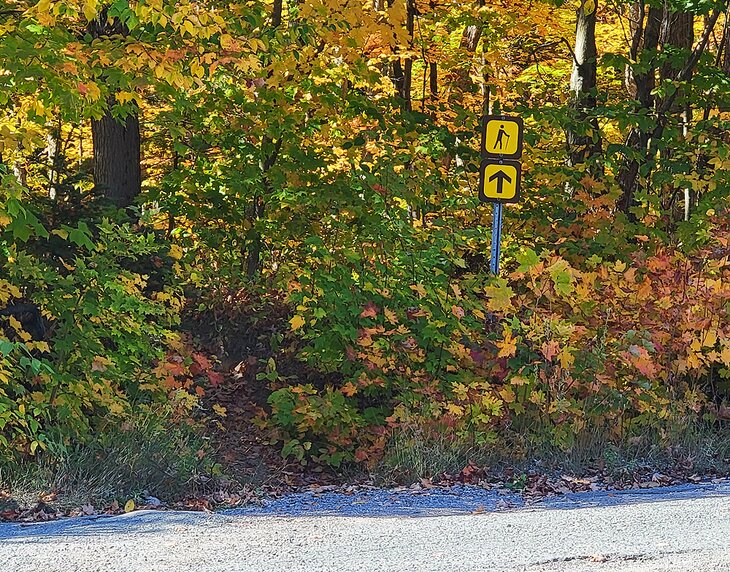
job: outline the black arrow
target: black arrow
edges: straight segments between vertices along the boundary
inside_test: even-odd
[[[512,183],[512,178],[503,171],[499,170],[493,174],[488,180],[490,183],[496,180],[497,182],[497,194],[502,194],[503,190],[504,183],[505,179],[508,183]]]

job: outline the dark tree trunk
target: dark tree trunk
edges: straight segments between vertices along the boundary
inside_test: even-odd
[[[434,102],[438,97],[438,64],[435,62],[429,62],[429,86],[430,96]]]
[[[694,39],[694,17],[691,13],[679,12],[670,12],[667,6],[665,11],[664,28],[662,36],[663,45],[669,47],[674,51],[680,51],[690,54]],[[674,118],[681,128],[682,135],[686,137],[692,118],[692,109],[689,101],[684,101],[684,90],[678,87],[679,93],[674,97],[674,101],[668,105],[667,115]],[[665,209],[672,211],[675,198],[680,191],[684,194],[683,220],[688,220],[695,193],[689,188],[679,189],[672,185],[668,185],[661,202]],[[683,58],[682,62],[678,64],[666,62],[661,66],[660,74],[662,81],[674,81],[687,59]],[[672,150],[668,148],[662,151],[662,158],[667,161],[671,158]]]
[[[577,11],[576,30],[576,37],[573,66],[570,84],[574,106],[577,111],[577,119],[582,122],[588,121],[587,117],[591,111],[595,109],[597,100],[597,53],[595,37],[596,17],[597,6],[595,2],[588,8],[584,0]],[[579,134],[569,130],[567,136],[569,152],[569,164],[574,165],[583,163],[591,157],[601,153],[602,145],[598,135],[599,126],[596,118],[591,118],[589,123],[594,134]]]
[[[410,111],[412,107],[411,93],[412,81],[412,71],[413,61],[411,57],[407,57],[401,62],[400,58],[395,59],[393,63],[393,78],[394,86],[402,101],[404,110]],[[406,3],[407,14],[406,15],[406,27],[409,37],[409,42],[412,43],[414,34],[414,28],[416,9],[415,0],[404,0]],[[388,5],[393,5],[391,0]]]
[[[641,34],[640,42],[641,48],[642,59],[648,64],[646,70],[633,75],[636,97],[640,109],[648,111],[653,107],[652,91],[655,87],[656,79],[656,67],[653,62],[656,58],[656,51],[658,47],[663,17],[663,7],[650,6],[646,16],[643,30],[637,30],[636,34]],[[634,198],[637,190],[639,170],[641,163],[633,154],[625,159],[618,172],[617,179],[622,191],[622,195],[619,201],[619,208],[625,213],[630,214],[630,209],[634,204]],[[646,153],[651,132],[635,126],[628,134],[625,145],[640,154]],[[635,34],[634,43],[639,44]],[[640,18],[643,23],[645,18]]]
[[[273,6],[272,17],[272,27],[276,28],[280,26],[282,22],[283,0],[274,0]]]
[[[126,207],[132,204],[141,191],[141,144],[139,120],[136,111],[127,115],[125,119],[115,118],[110,111],[115,101],[112,95],[108,101],[107,110],[103,118],[91,121],[93,150],[93,169],[95,186],[99,190],[118,207]],[[116,18],[108,19],[107,8],[104,8],[96,19],[89,23],[88,30],[93,38],[128,35],[129,31],[123,23]]]
[[[640,166],[650,159],[653,152],[649,148],[649,141],[661,139],[666,125],[666,116],[674,105],[679,92],[675,91],[656,104],[655,115],[658,121],[653,128],[647,130],[636,128],[632,129],[625,144],[636,152],[625,158],[617,177],[623,193],[618,206],[629,215],[629,209],[634,205],[634,198],[637,186]],[[650,111],[655,104],[651,93],[655,86],[656,65],[650,65],[658,46],[664,9],[650,6],[643,37],[643,50],[649,52],[647,71],[635,76],[637,95],[641,108]],[[708,18],[700,40],[680,69],[672,78],[678,83],[687,82],[706,48],[710,37],[721,13],[720,9],[715,9]],[[640,160],[642,153],[646,158]]]
[[[92,120],[93,162],[94,181],[97,188],[118,207],[126,207],[132,204],[141,191],[140,145],[141,141],[138,115],[129,114],[124,121],[114,118],[108,110],[100,120]]]

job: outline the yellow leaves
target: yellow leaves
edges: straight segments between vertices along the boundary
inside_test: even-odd
[[[395,325],[398,324],[398,318],[395,312],[386,307],[385,309],[384,307],[384,315],[389,324]]]
[[[265,52],[268,48],[266,44],[260,39],[256,38],[249,38],[248,44],[253,53],[256,53],[260,51]]]
[[[460,416],[464,416],[464,407],[458,404],[452,403],[447,403],[446,408],[446,412],[453,415]]]
[[[39,0],[34,9],[39,22],[40,23],[45,26],[51,25],[55,22],[55,18],[52,9],[52,4],[51,0]]]
[[[0,305],[5,305],[12,298],[21,298],[22,296],[21,291],[13,284],[5,280],[0,279]]]
[[[11,326],[18,336],[25,342],[29,342],[33,337],[27,332],[26,332],[21,323],[21,322],[11,315],[8,319]]]
[[[573,354],[568,347],[562,349],[559,355],[559,361],[562,368],[567,370],[574,364],[575,358]]]
[[[134,500],[130,498],[125,504],[123,509],[125,513],[129,513],[135,510],[136,505]]]
[[[224,407],[218,404],[214,404],[212,407],[213,411],[219,416],[222,417],[226,417],[227,413],[227,409]]]
[[[172,244],[168,252],[168,255],[172,258],[176,260],[180,260],[183,256],[183,250],[180,246],[176,244]]]
[[[589,16],[595,12],[596,8],[596,0],[583,0],[582,5],[582,9],[585,15]]]
[[[517,349],[516,340],[513,336],[511,328],[505,325],[503,333],[503,339],[496,342],[496,345],[499,349],[498,357],[511,357],[515,355]]]
[[[499,278],[494,281],[494,284],[484,288],[484,292],[489,297],[488,306],[489,310],[495,312],[502,312],[511,311],[514,309],[512,305],[512,298],[514,295],[514,291],[508,284],[507,280],[503,278]]]
[[[713,329],[709,329],[706,333],[703,338],[702,343],[703,347],[708,348],[712,348],[716,345],[718,338],[717,334],[717,330]]]
[[[199,78],[203,78],[205,74],[205,68],[200,64],[199,60],[195,59],[190,62],[190,73],[195,77]]]
[[[415,285],[410,285],[410,289],[417,293],[419,298],[425,298],[427,294],[427,293],[423,285],[419,284]]]
[[[98,6],[98,0],[85,0],[82,10],[83,14],[88,21],[91,21],[96,18]]]
[[[132,101],[134,101],[138,106],[142,106],[143,102],[141,98],[138,94],[134,92],[124,91],[120,91],[115,94],[116,101],[123,105]]]
[[[99,87],[95,82],[90,82],[86,83],[78,82],[78,90],[81,95],[85,98],[91,101],[98,101],[101,96],[101,91]]]
[[[289,321],[291,329],[295,331],[301,328],[305,325],[306,322],[302,316],[297,314],[293,317]]]
[[[526,377],[519,375],[514,375],[510,380],[510,384],[514,386],[521,386],[526,385],[530,383],[530,380]]]
[[[91,370],[95,372],[105,372],[109,366],[113,365],[113,361],[107,357],[101,356],[95,356],[92,362]]]

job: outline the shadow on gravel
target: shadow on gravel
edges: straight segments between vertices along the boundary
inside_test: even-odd
[[[231,520],[220,515],[200,512],[166,511],[138,511],[129,514],[110,516],[79,517],[46,522],[0,524],[0,543],[25,542],[31,539],[41,542],[65,536],[76,537],[107,534],[112,535],[121,535],[133,531],[135,535],[149,533],[174,532],[184,527],[195,526],[217,527]]]
[[[367,490],[346,494],[334,492],[310,492],[287,495],[267,502],[262,506],[254,506],[225,510],[215,514],[194,512],[141,511],[113,517],[85,517],[44,523],[22,524],[0,524],[0,542],[42,541],[65,536],[74,537],[105,534],[114,535],[172,532],[188,527],[217,527],[229,524],[246,525],[246,520],[240,517],[380,517],[434,517],[448,515],[486,514],[518,509],[560,510],[686,500],[730,495],[730,482],[681,485],[661,488],[620,491],[603,491],[568,494],[532,502],[526,501],[519,495],[469,486],[461,486],[448,489],[396,490]]]

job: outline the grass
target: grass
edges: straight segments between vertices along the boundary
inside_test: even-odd
[[[204,437],[187,425],[166,423],[153,412],[137,416],[121,425],[107,428],[96,440],[85,444],[66,447],[52,447],[54,454],[45,453],[31,459],[0,462],[0,490],[9,496],[1,504],[28,507],[35,506],[40,498],[54,495],[53,507],[62,510],[90,503],[98,507],[150,495],[166,501],[200,493],[202,478],[216,468],[199,451],[207,451],[208,447]]]
[[[603,430],[587,430],[582,433],[571,448],[566,450],[550,444],[543,438],[513,434],[486,444],[477,444],[473,438],[459,438],[443,433],[426,432],[422,428],[411,426],[400,429],[391,439],[378,477],[384,482],[411,483],[445,474],[456,475],[469,464],[488,469],[489,473],[499,476],[508,468],[516,474],[531,471],[548,474],[569,474],[577,476],[597,471],[616,479],[642,471],[684,472],[688,476],[694,473],[699,475],[730,474],[730,432],[727,428],[704,422],[691,422],[669,434],[656,431],[649,431],[618,441],[610,439]]]

